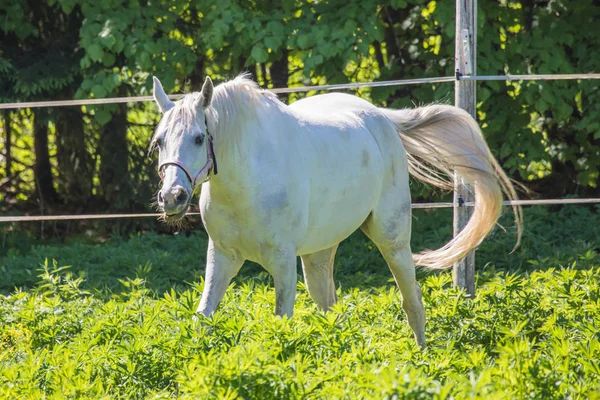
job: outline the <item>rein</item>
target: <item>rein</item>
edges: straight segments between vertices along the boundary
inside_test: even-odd
[[[217,163],[214,151],[213,137],[209,131],[207,121],[205,115],[206,138],[207,142],[206,144],[207,152],[207,162],[193,179],[190,171],[183,162],[177,159],[168,159],[163,161],[158,167],[158,173],[161,180],[164,180],[164,173],[163,169],[168,165],[174,165],[182,169],[192,185],[192,194],[195,192],[197,181],[200,176],[206,175],[206,177],[200,184],[209,180],[211,175],[218,175]]]

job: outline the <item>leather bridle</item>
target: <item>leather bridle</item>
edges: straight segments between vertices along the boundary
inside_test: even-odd
[[[209,131],[207,121],[205,116],[206,136],[207,162],[203,167],[193,178],[190,171],[183,162],[177,159],[167,159],[160,163],[158,167],[158,172],[161,182],[164,178],[164,168],[168,165],[174,165],[180,168],[185,174],[191,183],[192,189],[192,194],[194,193],[197,183],[198,178],[206,173],[206,178],[201,183],[203,183],[210,179],[210,175],[217,175],[218,172],[217,167],[217,163],[214,151],[213,138]]]

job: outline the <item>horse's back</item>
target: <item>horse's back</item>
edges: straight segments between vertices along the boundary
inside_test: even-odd
[[[342,93],[329,93],[325,94],[319,95],[304,98],[293,103],[289,107],[298,111],[309,112],[315,116],[320,116],[325,115],[330,118],[336,118],[345,114],[353,112],[362,113],[368,112],[374,115],[383,115],[378,108],[367,101],[359,97]]]
[[[310,115],[310,118],[318,124],[321,123],[330,124],[338,129],[345,129],[347,124],[354,125],[359,125],[363,128],[362,133],[367,130],[371,140],[375,141],[379,150],[379,154],[383,160],[384,176],[387,184],[393,184],[394,174],[386,174],[385,171],[407,170],[406,159],[406,153],[401,139],[394,124],[382,110],[369,102],[359,97],[342,93],[329,93],[306,98],[298,101],[289,106],[294,110],[298,111],[303,115]]]
[[[383,111],[369,102],[359,97],[342,93],[330,93],[305,98],[293,103],[288,107],[316,124],[324,123],[340,129],[345,129],[349,126],[363,126],[377,143],[384,158],[406,158],[402,142],[393,123]]]

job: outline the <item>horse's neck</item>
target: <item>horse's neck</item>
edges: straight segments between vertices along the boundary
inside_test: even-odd
[[[266,158],[271,159],[269,152],[288,147],[283,145],[284,141],[293,140],[294,135],[292,131],[297,124],[297,117],[289,109],[272,106],[263,108],[255,113],[255,117],[236,121],[231,119],[221,127],[226,129],[217,129],[217,134],[215,146],[218,168],[218,174],[211,184],[211,191],[233,199],[237,196],[253,193],[258,180],[262,179],[266,174],[274,172],[259,169],[269,168],[269,163],[260,162]]]
[[[221,135],[215,140],[215,148],[218,170],[218,175],[211,177],[211,181],[210,188],[211,196],[225,197],[232,199],[244,194],[244,190],[250,188],[255,174],[253,170],[254,166],[252,161],[256,154],[256,150],[259,145],[261,140],[266,140],[261,136],[260,121],[252,121],[251,123],[243,124],[231,124],[230,127],[236,127],[227,132],[219,131],[217,135]]]

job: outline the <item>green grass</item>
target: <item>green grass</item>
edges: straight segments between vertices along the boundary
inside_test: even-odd
[[[567,207],[552,213],[543,208],[526,209],[526,231],[521,248],[509,255],[513,242],[509,217],[504,220],[509,234],[499,229],[478,250],[477,296],[471,301],[451,285],[450,273],[430,274],[419,271],[427,314],[428,349],[420,351],[413,338],[389,271],[373,245],[357,232],[340,246],[336,263],[336,281],[340,302],[327,315],[316,309],[300,281],[295,316],[290,320],[273,317],[274,295],[271,278],[257,265],[245,265],[213,319],[193,319],[202,287],[206,237],[202,232],[173,236],[152,234],[112,238],[103,244],[79,239],[67,245],[24,243],[15,232],[4,234],[4,256],[0,258],[0,389],[0,398],[168,398],[449,398],[592,398],[600,396],[600,214],[585,207]],[[414,214],[414,249],[439,246],[450,237],[450,211]]]

